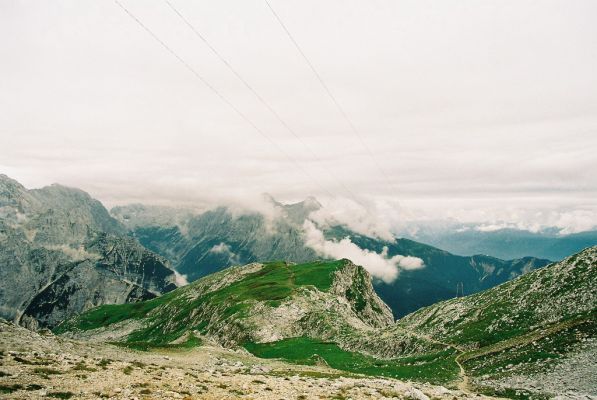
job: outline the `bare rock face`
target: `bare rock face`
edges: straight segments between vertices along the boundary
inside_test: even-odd
[[[384,328],[392,324],[394,320],[391,309],[379,298],[373,287],[371,275],[362,267],[356,265],[349,260],[345,260],[345,266],[340,270],[336,272],[334,282],[330,292],[347,299],[353,311],[358,314],[372,326],[378,328]]]
[[[40,189],[28,190],[17,182],[0,174],[0,316],[32,328],[53,327],[64,319],[93,307],[104,304],[117,304],[149,299],[175,288],[176,275],[168,266],[166,260],[145,249],[135,240],[127,237],[121,224],[111,217],[101,203],[80,190],[56,185]]]

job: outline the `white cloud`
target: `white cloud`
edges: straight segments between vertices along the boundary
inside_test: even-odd
[[[474,227],[475,230],[482,232],[491,232],[506,229],[510,229],[523,230],[535,233],[554,228],[558,230],[560,235],[564,235],[582,232],[597,229],[597,209],[592,210],[586,209],[579,209],[575,210],[538,210],[528,211],[520,210],[512,216],[510,220],[502,221],[504,220],[480,224]]]
[[[188,283],[187,276],[174,271],[175,275],[175,281],[176,285],[180,286],[184,286],[188,285]]]
[[[226,243],[222,242],[217,245],[214,245],[209,251],[209,252],[218,254],[225,253],[232,253],[230,248]]]
[[[346,258],[363,267],[374,277],[390,283],[397,278],[401,269],[413,269],[422,268],[424,265],[421,259],[414,257],[398,255],[388,258],[388,250],[386,246],[381,254],[366,249],[362,249],[352,242],[349,238],[345,238],[339,241],[325,240],[322,230],[321,232],[312,221],[306,220],[303,226],[305,233],[305,243],[318,253],[326,257],[337,258]]]
[[[404,214],[399,218],[392,218],[392,230],[400,234],[416,232],[417,228],[422,226],[444,231],[454,230],[460,232],[467,230],[475,230],[481,232],[489,232],[505,229],[523,230],[535,233],[545,231],[558,231],[563,235],[582,232],[597,229],[597,205],[593,197],[584,198],[579,196],[574,198],[544,196],[522,197],[511,199],[507,196],[497,196],[474,200],[463,198],[444,199],[410,200],[402,202],[409,211],[408,215]]]
[[[394,237],[390,231],[390,227],[385,220],[381,218],[374,205],[362,205],[353,200],[344,198],[332,198],[325,201],[325,206],[311,213],[308,217],[320,226],[330,226],[342,224],[346,226],[353,231],[370,237],[382,239],[391,242],[395,241]]]
[[[238,254],[234,253],[229,245],[223,242],[213,246],[209,251],[211,253],[216,254],[220,254],[228,257],[228,261],[233,264],[237,264],[240,263],[240,258]]]
[[[504,223],[501,223],[497,224],[484,224],[474,227],[474,229],[480,232],[492,232],[504,229],[513,228],[515,228],[515,225],[511,224]],[[461,233],[467,229],[458,229]]]

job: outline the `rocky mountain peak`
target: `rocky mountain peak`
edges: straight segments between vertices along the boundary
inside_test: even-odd
[[[74,314],[101,304],[132,302],[151,298],[175,288],[176,276],[166,260],[147,250],[134,239],[127,236],[124,227],[113,218],[100,202],[81,190],[58,185],[53,185],[39,189],[29,190],[3,174],[0,178],[0,267],[0,316],[33,327],[51,326]]]

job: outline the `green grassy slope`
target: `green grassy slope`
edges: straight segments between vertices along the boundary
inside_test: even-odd
[[[593,247],[553,265],[530,273],[485,292],[436,304],[411,314],[397,322],[397,329],[410,330],[430,339],[453,345],[460,353],[457,358],[476,388],[490,394],[512,397],[529,398],[540,398],[544,393],[540,389],[518,382],[520,377],[528,377],[554,370],[572,354],[588,350],[585,344],[597,338],[597,247]]]
[[[398,322],[401,327],[421,332],[432,337],[468,348],[484,347],[559,322],[580,317],[595,310],[597,306],[597,296],[594,291],[597,286],[597,247],[588,249],[561,262],[527,274],[489,290],[462,298],[455,298],[420,310],[407,316]]]
[[[459,370],[457,364],[453,361],[456,354],[453,349],[444,349],[422,355],[399,357],[388,359],[382,359],[370,356],[357,352],[344,350],[334,343],[321,341],[303,337],[297,337],[269,343],[245,343],[244,348],[261,358],[276,358],[299,364],[313,365],[318,364],[325,364],[337,369],[368,375],[390,377],[406,380],[431,381],[438,383],[448,383],[457,379]]]
[[[392,324],[391,312],[377,297],[372,289],[369,276],[366,271],[347,260],[333,261],[320,261],[298,265],[281,262],[273,262],[232,268],[210,276],[158,298],[140,303],[99,307],[62,324],[56,329],[56,333],[91,331],[127,324],[131,327],[120,341],[137,346],[160,346],[171,344],[190,332],[213,337],[223,345],[238,345],[248,341],[259,341],[269,337],[280,338],[304,332],[314,337],[323,337],[340,332],[348,336],[356,336],[353,331]]]

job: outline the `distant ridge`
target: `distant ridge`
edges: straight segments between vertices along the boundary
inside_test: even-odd
[[[185,214],[176,209],[171,209],[171,222],[164,222],[168,213],[166,208],[155,209],[147,206],[123,206],[112,209],[113,216],[130,229],[131,234],[149,249],[169,259],[174,267],[191,281],[231,266],[270,260],[285,260],[301,263],[321,258],[313,249],[306,245],[303,224],[311,213],[319,209],[320,205],[314,197],[295,204],[284,205],[269,196],[269,201],[278,213],[274,219],[256,211],[239,213],[222,206],[199,214]],[[467,257],[460,256],[408,239],[397,239],[392,242],[359,234],[342,225],[321,227],[327,240],[340,240],[347,237],[361,248],[380,253],[387,247],[389,257],[399,254],[421,258],[425,264],[425,268],[401,272],[399,279],[389,284],[374,280],[374,285],[381,297],[392,309],[395,317],[400,317],[421,307],[427,306],[439,301],[455,297],[458,283],[463,282],[464,294],[471,294],[494,286],[527,272],[547,265],[551,261],[529,257],[512,260],[503,260],[493,257],[480,255]]]

